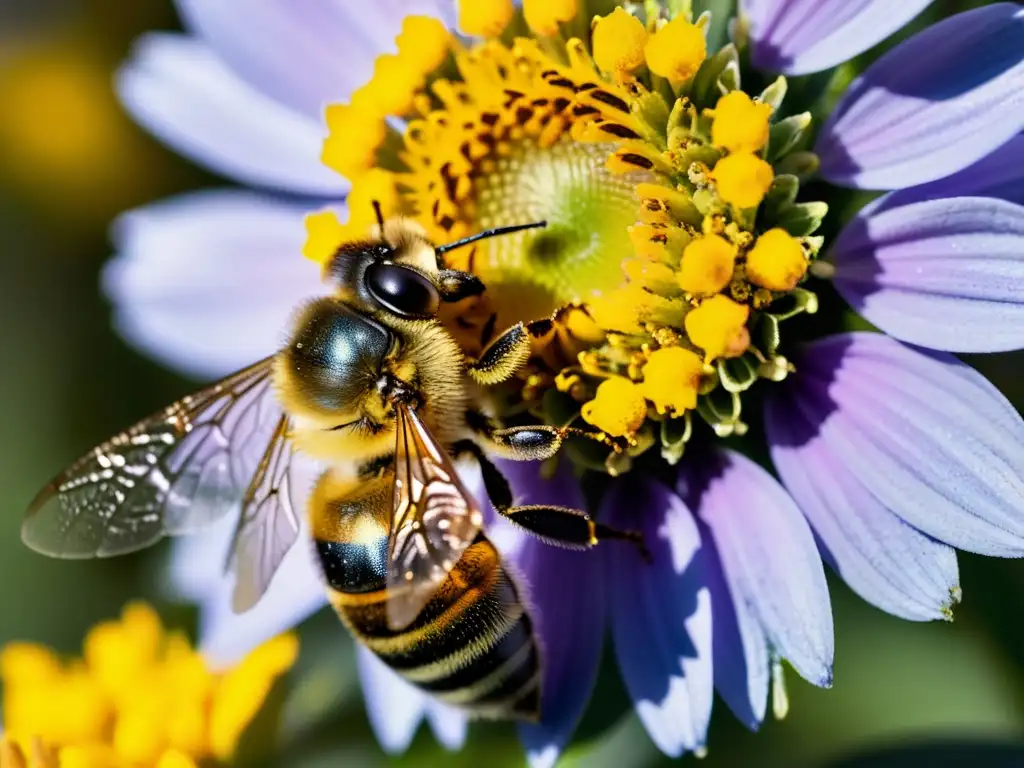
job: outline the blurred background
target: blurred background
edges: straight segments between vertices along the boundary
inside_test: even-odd
[[[136,127],[120,109],[112,90],[112,75],[135,37],[145,30],[180,28],[171,0],[0,0],[0,372],[0,642],[22,639],[46,642],[67,653],[78,653],[82,636],[95,621],[115,616],[127,599],[142,596],[154,601],[167,623],[194,630],[195,610],[163,600],[160,580],[168,549],[164,544],[142,555],[91,563],[58,562],[34,554],[21,545],[18,532],[21,513],[38,488],[68,461],[141,416],[189,392],[196,385],[131,352],[109,329],[109,311],[97,289],[98,270],[110,253],[109,224],[119,212],[182,191],[224,183],[174,155]],[[705,765],[839,766],[860,755],[895,746],[954,740],[1008,744],[1024,741],[1024,563],[961,555],[963,601],[952,624],[912,624],[888,616],[856,599],[836,578],[831,581],[836,621],[835,689],[822,692],[789,675],[791,706],[787,720],[766,723],[760,735],[749,734],[717,702]],[[453,765],[519,765],[523,759],[509,727],[474,726],[466,750],[453,756],[442,753],[425,729],[404,758],[386,759],[374,742],[362,708],[349,640],[332,615],[319,615],[304,627],[302,658],[281,701],[280,741],[289,757],[269,759],[268,764],[296,766],[359,765]],[[624,715],[623,694],[613,674],[605,675],[567,763],[591,766],[656,766],[663,761],[632,716]],[[970,359],[1019,406],[1024,405],[1023,356]],[[915,26],[979,3],[939,0]],[[265,747],[250,747],[252,765]],[[859,67],[882,51],[876,49],[857,63]]]

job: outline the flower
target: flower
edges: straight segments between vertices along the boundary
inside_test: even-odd
[[[7,768],[27,765],[52,766],[155,766],[159,768],[190,768],[205,760],[227,761],[233,756],[242,734],[261,708],[274,682],[294,665],[299,647],[293,634],[280,635],[255,648],[230,669],[214,671],[181,633],[166,632],[153,608],[141,602],[125,605],[120,619],[98,623],[86,635],[81,659],[65,660],[45,646],[27,642],[7,642],[0,651],[0,677],[3,683],[4,744],[0,746],[0,762]]]
[[[625,686],[652,740],[668,755],[703,751],[715,689],[744,724],[759,728],[771,695],[775,716],[786,714],[785,665],[817,686],[832,683],[833,635],[824,561],[869,603],[909,620],[948,619],[960,596],[955,548],[1006,558],[1024,556],[1024,422],[1000,393],[950,352],[996,352],[1024,347],[1024,156],[1024,10],[999,2],[946,18],[890,49],[849,84],[820,126],[785,77],[831,69],[880,42],[929,4],[825,0],[745,0],[729,46],[708,46],[709,19],[672,11],[688,4],[649,2],[631,19],[626,7],[594,20],[583,2],[527,3],[525,20],[500,1],[459,16],[477,38],[399,38],[396,53],[366,48],[338,16],[305,15],[267,0],[252,18],[229,17],[204,0],[182,0],[201,40],[150,41],[124,73],[121,93],[140,120],[244,180],[322,196],[312,205],[224,193],[129,214],[117,229],[120,254],[105,273],[119,329],[130,341],[170,363],[204,374],[224,373],[274,350],[270,329],[316,281],[316,266],[342,239],[366,232],[375,198],[387,212],[412,215],[441,243],[491,226],[545,220],[548,226],[451,252],[453,266],[474,269],[489,289],[459,308],[459,340],[472,354],[485,326],[553,315],[555,329],[522,380],[504,393],[538,418],[591,425],[609,436],[616,449],[572,452],[556,467],[501,463],[520,501],[590,508],[607,525],[643,531],[653,562],[614,542],[587,553],[563,552],[504,533],[503,551],[531,584],[545,648],[544,719],[519,731],[534,766],[550,766],[567,743],[590,695],[608,623]],[[363,653],[361,670],[373,724],[387,749],[400,751],[425,715],[448,747],[462,743],[465,721],[440,712]],[[316,609],[309,561],[295,553],[251,617],[249,642]],[[817,232],[836,186],[889,191],[864,207],[830,240]],[[883,333],[844,332],[819,305],[836,301],[824,281]],[[207,133],[189,109],[216,87],[228,131]],[[328,101],[322,158],[338,177],[311,163],[309,116]],[[185,568],[194,595],[216,603],[226,588],[198,575]],[[400,31],[400,14],[361,19],[384,42]],[[741,453],[763,454],[745,420],[755,408],[772,468]],[[767,88],[744,91],[747,60]],[[809,200],[803,183],[817,173],[826,183],[812,188],[823,200]],[[217,286],[207,303],[189,286]],[[335,55],[347,42],[367,57]],[[309,601],[284,603],[291,585]]]

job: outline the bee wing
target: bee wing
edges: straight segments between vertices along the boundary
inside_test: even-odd
[[[267,589],[282,560],[298,538],[305,499],[311,489],[309,478],[303,476],[303,463],[312,466],[300,458],[288,436],[290,424],[288,417],[282,413],[245,494],[228,561],[228,569],[236,574],[231,608],[237,613],[243,613],[255,605]]]
[[[459,479],[451,459],[413,410],[400,405],[398,409],[393,511],[387,566],[387,619],[392,630],[399,631],[412,623],[480,531],[482,515],[475,501]]]
[[[60,558],[86,558],[112,556],[145,548],[165,536],[193,532],[222,517],[240,503],[283,414],[272,389],[271,358],[267,358],[167,407],[97,447],[71,465],[39,493],[30,506],[22,527],[23,542],[41,553]]]

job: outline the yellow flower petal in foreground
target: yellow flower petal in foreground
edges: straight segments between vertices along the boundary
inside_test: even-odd
[[[743,91],[733,91],[719,98],[714,110],[714,121],[712,125],[712,141],[714,145],[732,152],[756,152],[766,144],[769,134],[769,122],[772,112],[771,106],[765,103],[755,102]]]
[[[256,649],[237,666],[225,675],[215,696],[211,712],[210,739],[212,754],[223,761],[232,755],[242,734],[258,712],[276,679],[294,664],[298,653],[298,641],[295,635],[282,635],[268,641]]]
[[[574,18],[577,12],[577,0],[523,0],[523,8],[525,20],[532,31],[541,36],[553,36],[558,34],[560,23],[567,22]]]
[[[749,307],[735,302],[723,295],[716,295],[700,303],[701,305],[687,314],[685,320],[685,329],[692,342],[705,351],[705,361],[709,362],[720,357],[735,357],[741,355],[748,348],[750,340],[749,333],[745,325],[749,315]]]
[[[645,398],[653,403],[660,413],[671,412],[678,414],[696,407],[697,395],[704,366],[700,357],[691,351],[680,347],[669,347],[654,351],[641,371],[644,379],[640,386]]]
[[[755,284],[774,291],[788,291],[793,289],[804,275],[808,267],[808,262],[799,241],[780,228],[774,228],[761,235],[747,255],[747,277]]]
[[[592,34],[593,55],[596,63],[603,72],[621,75],[633,72],[643,66],[645,62],[644,48],[647,42],[648,36],[643,24],[635,17],[620,8],[616,8],[612,13],[595,21]]]
[[[742,209],[752,208],[760,204],[774,180],[773,168],[761,158],[749,153],[739,153],[730,155],[718,161],[712,172],[719,195],[725,202]]]
[[[463,34],[484,37],[497,37],[506,29],[514,14],[514,8],[512,0],[460,0],[459,5],[458,25]]]
[[[646,403],[638,385],[623,377],[616,376],[606,380],[599,385],[594,399],[584,404],[581,411],[582,416],[589,424],[614,437],[632,436],[644,422],[647,412]]]
[[[706,58],[706,42],[703,30],[682,17],[678,16],[660,28],[650,39],[645,48],[645,53],[647,64],[651,71],[674,82],[682,82],[692,77]]]
[[[221,761],[231,757],[242,733],[261,708],[274,681],[291,667],[297,654],[297,639],[292,635],[281,636],[256,649],[235,668],[221,675],[211,672],[198,652],[179,634],[165,634],[158,615],[148,606],[136,603],[126,607],[120,620],[100,623],[90,631],[83,645],[85,659],[63,661],[47,649],[24,643],[8,644],[0,653],[0,672],[2,676],[4,725],[8,739],[0,749],[0,768],[45,768],[35,753],[59,755],[59,768],[192,768],[214,756]]]
[[[726,239],[718,235],[710,234],[696,239],[687,246],[684,251],[680,270],[677,274],[678,283],[683,290],[693,294],[706,294],[717,293],[728,285],[733,275],[736,253],[736,248]]]

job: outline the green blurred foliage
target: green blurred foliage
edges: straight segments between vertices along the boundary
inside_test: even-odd
[[[170,0],[6,0],[0,7],[0,258],[0,485],[4,513],[0,518],[0,642],[29,638],[75,653],[89,625],[116,614],[126,599],[142,596],[154,601],[171,624],[192,629],[195,609],[164,602],[160,588],[167,545],[136,556],[87,563],[52,561],[25,550],[18,537],[20,515],[36,490],[70,459],[140,416],[186,393],[193,384],[128,350],[109,330],[109,310],[97,290],[97,273],[109,253],[108,226],[117,212],[181,191],[222,183],[164,148],[133,125],[116,104],[110,78],[137,35],[147,30],[179,28]],[[1021,740],[1024,729],[1024,563],[961,556],[964,600],[952,624],[913,624],[889,617],[858,600],[838,579],[831,579],[836,621],[835,689],[816,690],[789,673],[790,714],[784,722],[767,721],[759,734],[748,733],[717,700],[705,765],[828,765],[843,757],[894,744],[975,737]],[[466,750],[453,756],[442,751],[424,726],[407,755],[386,759],[375,743],[362,708],[351,643],[332,615],[324,612],[304,625],[301,661],[243,746],[246,763],[311,768],[341,765],[452,766],[513,766],[523,764],[513,729],[502,724],[475,724]],[[668,765],[629,712],[609,652],[593,705],[564,764],[589,768]],[[1021,354],[969,358],[1016,403],[1024,403]],[[897,40],[942,16],[983,3],[939,0]],[[833,83],[847,81],[886,48],[881,45],[840,70]],[[794,84],[794,92],[834,98],[827,79]],[[861,201],[835,208],[825,227],[834,232]],[[698,8],[729,6],[729,0],[694,0]],[[268,757],[269,742],[275,735],[282,752]]]

